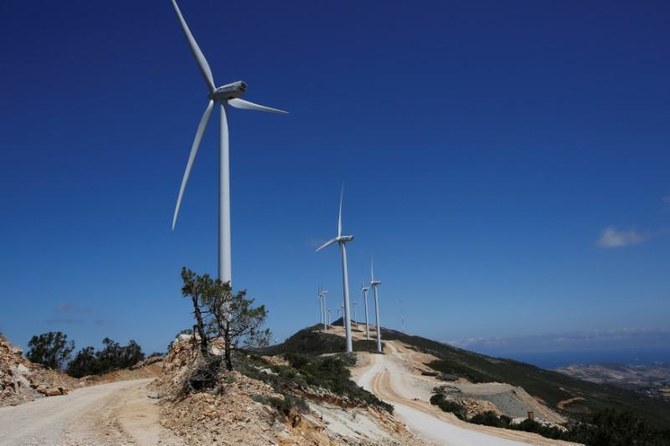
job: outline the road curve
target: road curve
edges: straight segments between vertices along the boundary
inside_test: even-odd
[[[536,435],[523,432],[509,431],[474,425],[467,425],[455,419],[452,415],[437,411],[429,402],[419,397],[412,383],[416,379],[407,367],[405,358],[391,341],[386,344],[387,354],[369,354],[370,364],[355,380],[359,385],[395,407],[394,413],[413,431],[432,444],[454,446],[493,446],[564,445],[570,443],[546,439]]]

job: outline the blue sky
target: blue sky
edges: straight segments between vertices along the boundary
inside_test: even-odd
[[[279,340],[318,320],[317,287],[322,283],[329,291],[328,307],[336,309],[341,300],[341,273],[337,249],[314,253],[317,244],[335,235],[339,189],[344,184],[344,230],[356,237],[349,247],[351,294],[360,303],[360,282],[369,279],[369,261],[374,254],[384,325],[441,340],[498,339],[605,330],[612,332],[668,332],[670,285],[667,271],[670,248],[670,4],[663,1],[633,2],[472,1],[434,2],[229,2],[181,0],[182,11],[211,66],[217,85],[241,79],[248,83],[247,99],[291,111],[287,117],[234,110],[230,114],[232,179],[233,282],[270,309],[268,326]],[[217,181],[217,120],[210,123],[187,188],[175,232],[170,225],[179,186],[196,127],[206,104],[206,91],[169,1],[62,2],[12,1],[0,2],[0,155],[0,300],[0,331],[21,346],[34,334],[61,329],[80,346],[98,345],[106,335],[122,343],[134,338],[148,351],[163,350],[178,331],[192,325],[189,302],[180,296],[180,268],[185,265],[200,273],[216,273]]]

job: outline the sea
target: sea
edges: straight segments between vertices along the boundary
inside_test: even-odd
[[[653,348],[647,349],[643,348],[631,349],[605,350],[573,351],[539,352],[505,352],[497,351],[479,352],[492,356],[512,359],[537,366],[546,369],[554,369],[574,364],[581,364],[585,365],[596,364],[654,365],[662,364],[670,368],[670,346],[666,348]]]

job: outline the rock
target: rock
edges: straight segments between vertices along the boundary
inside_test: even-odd
[[[49,397],[54,396],[62,395],[63,393],[62,389],[60,388],[53,387],[48,389],[47,388],[45,395]]]

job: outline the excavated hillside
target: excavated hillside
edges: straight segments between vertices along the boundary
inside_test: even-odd
[[[182,334],[173,344],[163,364],[163,372],[152,386],[153,395],[160,400],[160,422],[188,444],[259,445],[415,445],[424,444],[416,438],[384,408],[367,404],[351,396],[341,395],[328,389],[301,381],[292,369],[276,359],[251,358],[239,354],[235,366],[243,372],[217,370],[215,376],[206,376],[208,368],[190,336]]]
[[[77,386],[79,381],[60,372],[49,369],[39,364],[35,364],[22,356],[22,350],[12,344],[0,333],[0,406],[13,406],[40,398],[65,394]]]

